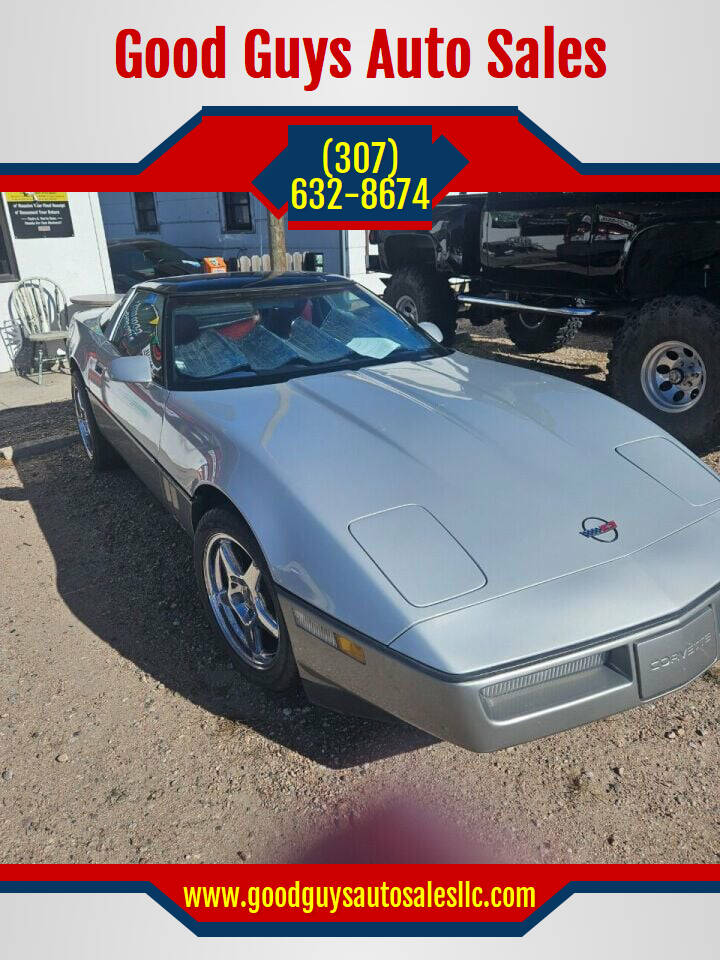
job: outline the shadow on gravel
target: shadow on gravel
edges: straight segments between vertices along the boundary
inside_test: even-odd
[[[24,489],[2,488],[0,497],[29,501],[56,563],[57,592],[74,616],[146,675],[148,710],[160,692],[159,685],[209,711],[217,738],[242,737],[248,729],[329,768],[347,768],[418,749],[434,742],[433,738],[402,723],[370,721],[336,715],[310,705],[301,692],[289,696],[266,693],[242,679],[214,637],[200,607],[192,566],[191,541],[128,468],[97,475],[92,473],[79,445],[15,464]],[[16,410],[9,424],[6,412],[0,412],[0,434],[11,444],[24,436],[22,411]],[[53,420],[73,430],[72,411],[65,404],[51,404]],[[59,406],[65,407],[64,415],[55,415]],[[39,408],[24,408],[36,416]]]
[[[72,401],[68,400],[4,409],[0,409],[0,447],[44,440],[48,438],[66,433],[75,433],[76,429],[73,418]]]
[[[458,350],[472,355],[502,362],[562,378],[597,390],[604,393],[608,392],[605,380],[599,380],[592,376],[603,372],[604,368],[598,364],[574,363],[567,360],[553,360],[546,353],[540,357],[517,353],[513,345],[491,339],[477,339],[463,331],[457,338],[456,345]]]

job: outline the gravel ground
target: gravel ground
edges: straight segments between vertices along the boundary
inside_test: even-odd
[[[70,402],[65,403],[47,403],[34,406],[22,406],[0,411],[0,448],[22,442],[34,443],[72,431],[74,427]],[[67,395],[70,391],[70,378],[67,376]]]
[[[492,755],[475,755],[397,723],[384,724],[341,717],[309,706],[301,695],[271,696],[243,682],[215,642],[199,608],[192,574],[190,541],[127,469],[94,478],[77,445],[12,466],[0,460],[0,526],[4,563],[0,594],[0,856],[4,862],[220,862],[312,859],[411,860],[610,862],[716,862],[720,860],[719,720],[720,672],[716,670],[681,692],[612,719]],[[482,329],[461,329],[460,349],[536,366],[602,388],[609,330],[582,332],[571,348],[530,360],[519,357],[497,324]],[[0,433],[6,443],[22,441],[25,422],[34,435],[72,430],[70,402],[0,415]],[[717,468],[718,451],[706,458]]]

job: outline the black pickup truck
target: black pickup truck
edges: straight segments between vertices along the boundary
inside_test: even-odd
[[[454,337],[458,313],[464,312],[473,324],[482,325],[503,316],[508,336],[525,353],[552,351],[568,343],[585,321],[598,316],[615,318],[617,324],[608,371],[609,390],[618,399],[634,407],[689,444],[701,444],[720,430],[720,193],[493,193],[452,195],[434,207],[431,231],[373,231],[369,239],[380,251],[369,267],[390,274],[384,297],[396,310],[417,321],[429,320],[439,325],[448,344]]]

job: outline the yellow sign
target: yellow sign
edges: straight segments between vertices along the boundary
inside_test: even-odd
[[[35,202],[46,203],[68,203],[68,194],[65,192],[40,192],[36,193],[28,192],[7,192],[4,194],[8,203],[31,203]]]

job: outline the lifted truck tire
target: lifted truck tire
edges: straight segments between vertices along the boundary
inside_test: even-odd
[[[404,317],[417,323],[431,322],[437,325],[443,333],[443,345],[449,346],[454,342],[457,322],[457,303],[447,280],[436,272],[415,267],[402,267],[392,275],[386,287],[383,297],[385,301]]]
[[[505,328],[508,336],[518,349],[525,353],[538,353],[555,351],[568,344],[574,337],[582,325],[582,321],[574,317],[561,317],[548,314],[528,313],[517,311],[505,317]]]
[[[612,396],[637,410],[688,445],[699,447],[709,438],[714,438],[720,428],[720,308],[700,297],[669,296],[647,302],[624,322],[615,335],[608,368],[608,382]]]

